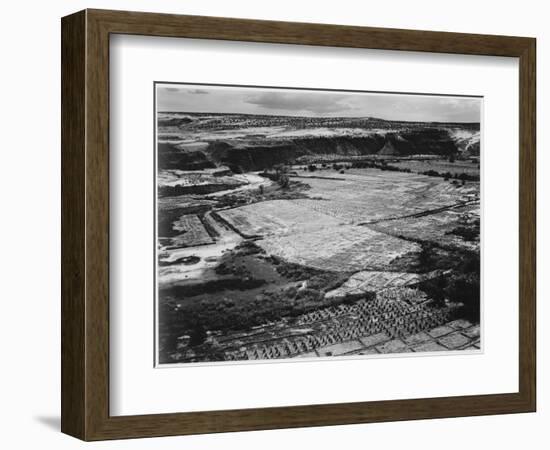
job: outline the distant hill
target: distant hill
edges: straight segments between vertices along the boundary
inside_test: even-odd
[[[300,157],[319,155],[335,155],[350,156],[373,155],[408,156],[419,154],[448,156],[455,154],[479,155],[480,123],[413,122],[393,121],[368,117],[355,118],[268,116],[264,115],[161,112],[158,116],[159,168],[197,170],[221,164],[240,170],[261,170],[279,163],[291,163]]]

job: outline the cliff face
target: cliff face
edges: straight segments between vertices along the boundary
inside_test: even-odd
[[[329,137],[316,137],[281,140],[264,140],[252,142],[232,144],[231,142],[215,142],[210,144],[206,152],[211,160],[217,163],[240,168],[244,170],[261,170],[282,163],[291,163],[300,157],[305,156],[325,155],[358,156],[379,154],[383,155],[406,156],[417,154],[433,154],[447,156],[457,152],[457,148],[453,141],[445,130],[427,129],[401,133],[375,134],[358,137],[335,136]]]
[[[480,123],[400,122],[369,118],[326,118],[184,113],[161,113],[158,119],[158,131],[161,142],[158,148],[159,169],[199,170],[220,165],[225,165],[236,171],[263,170],[277,164],[291,164],[319,156],[352,157],[368,155],[406,156],[419,155],[439,155],[446,158],[453,154],[474,155],[479,154]]]
[[[262,140],[251,142],[234,144],[226,142],[217,142],[210,144],[207,152],[213,161],[233,167],[239,167],[243,170],[262,170],[276,164],[292,162],[302,156],[327,155],[331,154],[349,156],[356,156],[374,154],[384,144],[384,138],[377,134],[364,137],[333,137],[303,138],[279,140]]]
[[[169,143],[158,143],[158,168],[162,169],[201,170],[202,169],[215,167],[215,165],[202,151],[189,151],[185,152],[173,144]]]
[[[424,154],[448,156],[457,153],[458,149],[455,143],[446,130],[442,129],[425,129],[407,132],[391,133],[386,134],[384,146],[377,153],[382,155],[403,156],[409,156],[417,154]]]

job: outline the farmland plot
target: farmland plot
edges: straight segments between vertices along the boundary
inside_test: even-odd
[[[222,211],[218,211],[218,215],[242,234],[247,237],[285,234],[321,228],[337,226],[343,222],[335,218],[312,209],[304,209],[300,203],[294,200],[274,200],[262,202]]]
[[[290,235],[275,235],[269,236],[256,243],[268,253],[285,259],[291,262],[325,270],[340,272],[367,270],[382,270],[388,267],[392,260],[409,252],[421,251],[419,245],[363,227],[347,225],[343,225],[336,227],[328,227],[294,233]]]
[[[362,223],[400,217],[449,206],[473,200],[478,196],[479,187],[476,183],[471,183],[465,186],[455,186],[438,178],[397,172],[389,172],[372,169],[355,169],[353,173],[339,174],[342,179],[316,178],[308,178],[307,183],[312,187],[308,192],[310,199],[303,199],[295,200],[301,207],[324,213],[349,223]]]
[[[419,245],[401,238],[413,239],[428,239],[442,243],[455,244],[469,248],[476,245],[449,233],[458,226],[462,216],[475,210],[477,206],[460,206],[469,202],[475,202],[478,194],[478,185],[474,183],[459,187],[432,177],[404,173],[362,169],[350,174],[340,174],[336,177],[308,177],[307,182],[312,188],[306,192],[310,198],[302,199],[266,201],[218,212],[219,216],[245,237],[261,237],[257,244],[268,253],[291,262],[325,270],[339,271],[385,270],[395,258],[422,250]],[[420,217],[409,217],[418,214],[427,214]],[[440,208],[451,208],[439,212]]]
[[[209,235],[199,217],[195,215],[184,215],[174,222],[173,229],[182,233],[172,238],[172,242],[174,246],[183,247],[190,247],[208,244],[212,243],[213,241],[210,235]]]
[[[479,205],[475,204],[457,208],[449,209],[436,214],[432,214],[420,217],[408,218],[396,220],[382,221],[375,224],[368,225],[369,228],[388,234],[422,241],[433,242],[441,245],[457,247],[473,250],[479,249],[479,230],[476,237],[468,240],[453,232],[462,226],[466,223],[473,227],[475,222],[479,220]]]
[[[225,360],[252,360],[281,358],[356,355],[378,355],[384,353],[430,352],[479,348],[479,328],[465,320],[451,321],[452,308],[436,309],[426,304],[426,296],[419,290],[406,288],[397,288],[386,291],[373,301],[362,300],[352,305],[343,304],[318,310],[292,319],[286,319],[256,327],[248,332],[230,333],[224,336],[215,333],[211,336],[212,348]],[[185,348],[182,352],[185,358]]]
[[[157,206],[161,214],[171,210],[179,210],[183,209],[190,210],[199,210],[201,209],[206,210],[210,209],[215,205],[215,201],[202,198],[196,198],[196,196],[188,195],[179,195],[181,196],[163,197],[158,199]]]
[[[433,271],[426,274],[420,274],[404,272],[365,271],[361,271],[354,274],[340,287],[327,293],[326,298],[341,297],[348,295],[358,295],[367,292],[375,292],[390,288],[409,286],[419,283],[419,282],[439,275],[439,271]]]

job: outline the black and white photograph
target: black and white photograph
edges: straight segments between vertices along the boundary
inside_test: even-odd
[[[156,363],[160,365],[340,357],[382,357],[396,354],[481,352],[481,284],[480,280],[482,96],[393,93],[157,82],[155,86],[155,123],[156,193],[155,197]]]

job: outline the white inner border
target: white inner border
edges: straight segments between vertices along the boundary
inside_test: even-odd
[[[429,397],[518,392],[518,193],[519,189],[518,116],[518,60],[514,58],[486,57],[268,44],[113,35],[110,44],[110,209],[110,415],[126,415]],[[376,91],[479,95],[484,97],[482,212],[483,253],[482,258],[483,292],[483,354],[447,354],[439,356],[361,359],[326,359],[272,364],[200,365],[164,370],[154,369],[154,208],[154,135],[153,81],[166,81]]]

